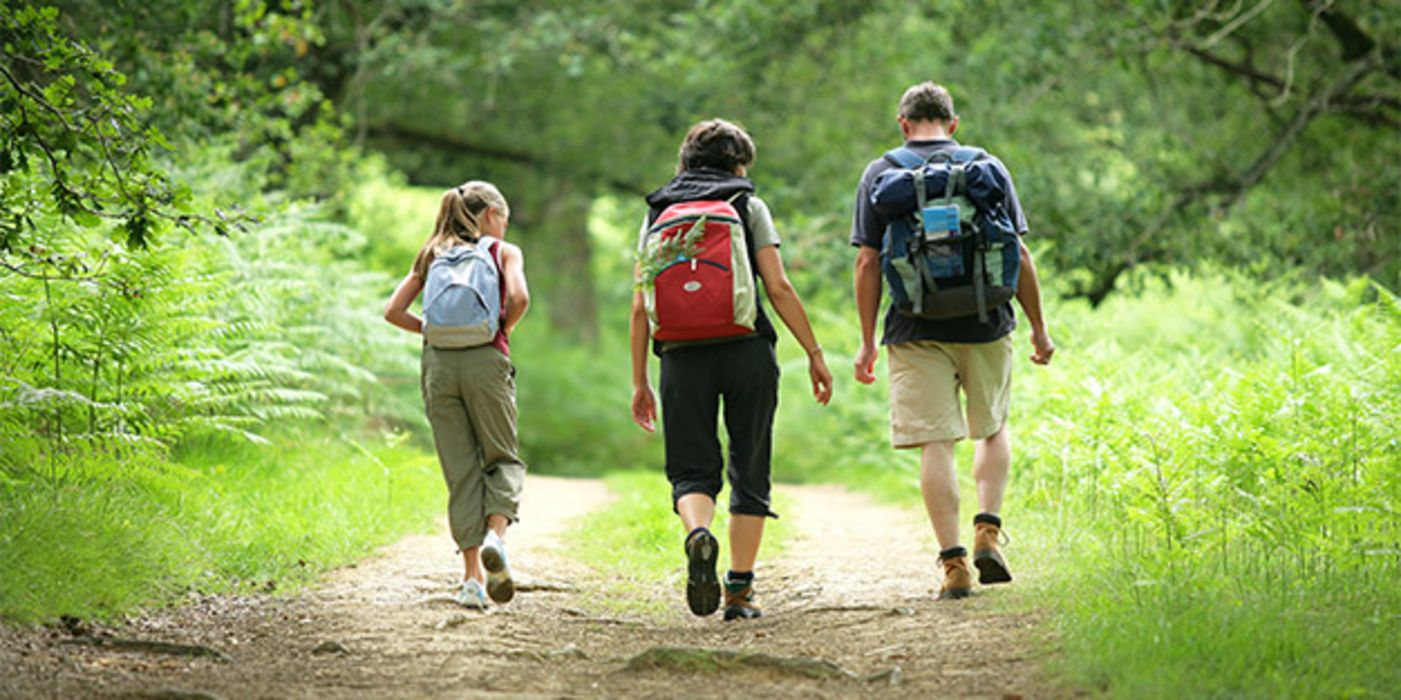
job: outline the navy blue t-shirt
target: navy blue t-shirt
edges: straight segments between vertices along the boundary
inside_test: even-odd
[[[996,340],[1012,332],[1016,324],[1015,315],[1010,302],[989,310],[987,323],[980,322],[976,314],[952,319],[934,320],[911,317],[898,313],[892,304],[886,309],[882,345],[923,340],[966,343],[982,343]],[[852,245],[881,249],[888,220],[876,211],[869,201],[874,181],[878,175],[896,166],[883,157],[871,162],[865,169],[856,192],[856,203],[850,240]],[[1008,214],[1017,233],[1022,236],[1028,231],[1028,225],[1009,172],[1001,161],[989,155],[1003,174],[1009,186],[1007,205]],[[926,159],[937,152],[954,150],[960,145],[951,139],[934,140],[911,140],[904,145]]]

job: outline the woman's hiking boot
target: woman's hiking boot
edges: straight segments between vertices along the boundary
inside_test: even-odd
[[[965,598],[971,594],[972,582],[972,576],[966,549],[960,546],[951,548],[940,553],[940,558],[944,571],[943,583],[938,598],[941,600]]]
[[[975,529],[973,563],[979,571],[979,583],[984,584],[1008,583],[1012,578],[1006,562],[1000,551],[999,541],[1002,536],[1000,528],[1001,522],[997,516],[984,513],[975,517],[974,522]]]
[[[753,581],[752,571],[747,577],[731,575],[725,580],[724,601],[724,620],[729,621],[739,619],[753,619],[761,616],[761,611],[754,602]]]
[[[712,534],[704,528],[697,528],[687,537],[685,549],[688,561],[688,575],[686,591],[687,602],[694,615],[705,616],[714,613],[720,606],[721,588],[716,571],[716,564],[718,557],[718,542]]]

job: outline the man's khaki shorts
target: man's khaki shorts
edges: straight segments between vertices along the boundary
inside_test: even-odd
[[[981,440],[1001,430],[1008,416],[1010,393],[1012,339],[1010,335],[988,343],[945,343],[933,341],[917,341],[889,345],[891,426],[893,446],[897,448],[915,447],[931,442],[955,441],[966,438]],[[966,420],[959,396],[960,389],[966,402]]]

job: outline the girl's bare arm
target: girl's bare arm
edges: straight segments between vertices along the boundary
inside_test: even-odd
[[[529,306],[530,298],[524,267],[524,253],[518,246],[507,243],[501,243],[501,255],[503,276],[506,287],[505,314],[504,328],[508,336],[524,316]]]
[[[415,333],[422,333],[422,319],[411,313],[408,309],[424,288],[422,280],[410,273],[399,283],[386,304],[383,317],[390,323],[405,330]]]

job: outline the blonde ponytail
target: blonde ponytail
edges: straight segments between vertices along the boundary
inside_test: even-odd
[[[481,220],[487,209],[493,209],[503,216],[509,216],[509,206],[501,193],[493,184],[483,181],[469,181],[443,193],[433,231],[416,258],[413,268],[414,273],[421,278],[426,277],[427,267],[435,257],[458,245],[476,243],[482,235]]]

